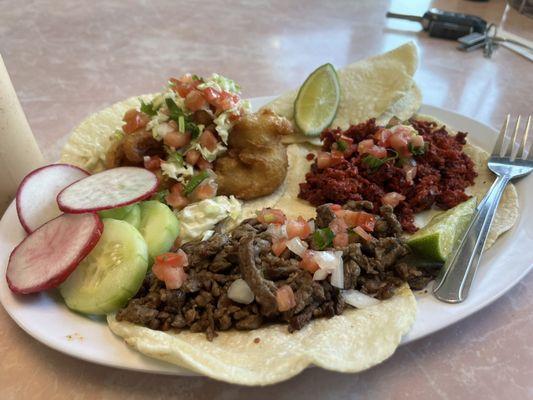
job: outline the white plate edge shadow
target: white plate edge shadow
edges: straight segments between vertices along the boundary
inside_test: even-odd
[[[32,314],[23,300],[11,293],[4,278],[8,256],[15,243],[0,242],[1,279],[0,286],[0,301],[12,319],[28,334],[42,343],[58,351],[76,358],[102,365],[131,370],[156,373],[188,376],[197,374],[185,369],[147,357],[129,348],[121,339],[114,336],[103,322],[86,324],[89,319],[71,312],[62,304],[55,304],[52,295],[38,295],[40,300],[35,302],[36,314]],[[527,229],[525,220],[533,220],[533,213],[521,209],[521,215],[512,230],[499,239],[495,245],[483,258],[479,273],[473,285],[470,297],[464,303],[453,305],[439,302],[430,295],[430,287],[427,295],[417,295],[419,313],[412,329],[402,340],[402,344],[406,344],[452,325],[485,307],[503,295],[522,279],[533,268],[533,263],[527,259],[527,252],[519,252],[521,247],[527,248],[528,240],[533,246],[533,228]],[[472,141],[487,150],[491,148],[497,134],[495,130],[479,122],[451,111],[423,104],[419,113],[432,115],[453,127],[469,132],[474,132]],[[19,229],[19,235],[23,235],[13,202],[0,221],[0,239],[5,232],[13,232]],[[54,327],[55,331],[38,326],[42,319],[47,322],[50,314],[38,308],[44,304],[45,310],[66,318],[75,325]],[[495,271],[504,266],[503,261],[510,258],[507,253],[512,250],[517,260],[513,264],[511,279],[507,268],[506,279],[494,279]],[[533,193],[533,185],[518,182],[520,204],[523,205],[526,190]],[[270,101],[273,97],[260,97],[251,99],[254,109]],[[481,132],[490,133],[490,144],[483,143],[475,138]],[[66,337],[78,331],[80,327],[89,331],[78,336]],[[103,345],[104,349],[99,349],[96,355],[92,350],[95,343]]]

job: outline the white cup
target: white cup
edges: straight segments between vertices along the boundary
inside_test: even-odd
[[[0,217],[14,197],[21,181],[27,173],[43,165],[44,159],[36,142],[11,82],[1,55],[0,56]]]

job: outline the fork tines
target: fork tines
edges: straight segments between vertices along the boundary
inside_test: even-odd
[[[531,151],[532,143],[528,143],[528,136],[531,123],[531,115],[528,117],[523,135],[519,139],[519,131],[521,116],[517,118],[512,138],[508,138],[507,131],[510,119],[510,114],[508,114],[500,131],[500,133],[492,153],[492,157],[506,158],[514,161],[517,157],[523,160],[533,160],[533,154]]]

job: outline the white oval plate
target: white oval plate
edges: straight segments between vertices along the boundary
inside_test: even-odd
[[[103,319],[91,319],[68,310],[57,293],[53,291],[34,295],[18,296],[11,293],[4,278],[8,257],[12,250],[23,238],[25,234],[19,223],[13,202],[0,222],[0,300],[6,310],[19,326],[36,339],[54,349],[78,358],[100,364],[127,369],[157,373],[181,375],[194,375],[190,371],[146,357],[128,347],[123,341],[112,334]],[[491,303],[513,287],[532,267],[531,249],[533,245],[533,207],[523,207],[526,198],[533,199],[533,178],[529,177],[516,184],[522,208],[518,222],[512,230],[499,239],[495,245],[483,256],[482,263],[468,299],[462,304],[451,305],[438,301],[429,294],[417,295],[419,312],[412,330],[403,339],[402,343],[408,343],[444,328],[470,315]],[[491,128],[464,116],[432,106],[423,106],[419,112],[436,117],[452,127],[469,133],[470,141],[490,151],[498,133]],[[255,98],[253,102],[255,109],[273,98]]]

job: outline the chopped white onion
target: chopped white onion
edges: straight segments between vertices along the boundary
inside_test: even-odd
[[[336,251],[336,256],[338,260],[336,268],[332,271],[330,282],[332,286],[342,289],[344,289],[344,270],[343,265],[342,252],[340,251]]]
[[[313,276],[313,280],[317,281],[326,279],[329,273],[327,270],[318,268],[319,269],[314,272]]]
[[[299,237],[295,237],[291,239],[286,243],[287,248],[295,254],[301,257],[308,247],[308,244],[300,239]]]
[[[281,225],[275,224],[269,224],[269,225],[266,232],[272,235],[273,237],[278,239],[287,237],[286,225],[285,224]]]
[[[315,226],[315,221],[312,219],[307,222],[311,230],[311,232],[314,232],[316,227]]]
[[[254,295],[248,284],[242,279],[237,279],[229,286],[227,294],[229,298],[234,301],[241,304],[249,304],[254,301]]]
[[[343,268],[342,251],[315,251],[313,257],[313,259],[317,262],[319,269],[314,273],[313,278],[315,280],[323,280],[330,274],[332,274],[331,283],[334,286],[342,289],[344,286],[344,275]]]
[[[352,306],[360,309],[378,304],[380,300],[367,295],[357,290],[351,289],[353,290],[345,290],[341,292],[345,302]]]

